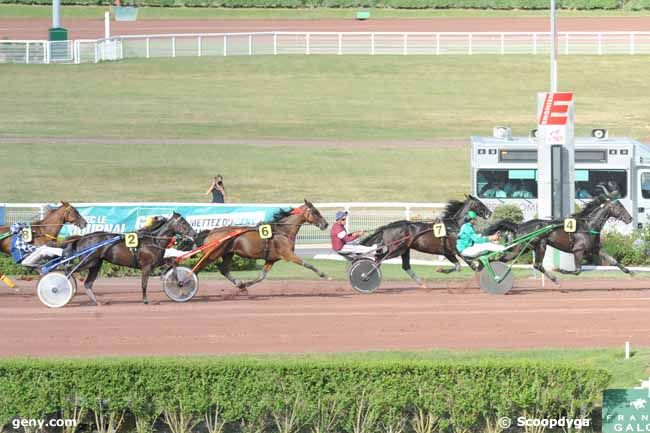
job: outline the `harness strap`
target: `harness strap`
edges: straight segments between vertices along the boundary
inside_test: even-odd
[[[12,233],[10,232],[5,232],[7,233],[0,234],[0,241],[1,241],[12,236]]]
[[[600,231],[593,230],[589,230],[589,234],[595,235],[599,235],[600,233]]]
[[[264,254],[264,260],[267,261],[268,261],[269,256],[270,252],[270,244],[269,239],[264,239],[265,243]]]

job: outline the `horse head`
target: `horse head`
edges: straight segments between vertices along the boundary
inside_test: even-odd
[[[320,213],[316,207],[310,202],[304,199],[305,204],[297,209],[301,209],[301,213],[307,222],[316,226],[321,230],[325,230],[328,226],[328,223],[324,217]]]
[[[62,205],[56,211],[63,209],[63,222],[73,224],[83,230],[87,225],[86,221],[76,208],[69,203],[65,201],[61,201]]]
[[[174,211],[170,219],[170,225],[176,235],[177,234],[184,236],[193,240],[196,235],[195,231],[189,223],[183,216],[178,213]]]
[[[477,198],[470,195],[466,195],[467,211],[471,210],[477,213],[478,216],[485,219],[489,218],[492,214],[492,211],[481,201]]]
[[[615,200],[610,200],[603,205],[607,208],[607,213],[608,217],[614,218],[619,220],[629,225],[632,221],[632,218],[628,211],[618,199],[613,199]]]

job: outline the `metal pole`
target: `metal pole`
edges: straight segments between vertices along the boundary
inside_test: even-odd
[[[550,90],[552,92],[557,92],[557,32],[556,9],[556,4],[555,0],[550,0],[550,12],[551,40],[551,56],[550,85],[551,83]]]
[[[109,39],[110,37],[110,13],[107,11],[104,16],[104,37],[105,39]]]
[[[59,0],[53,0],[52,5],[52,27],[55,28],[60,28],[60,15],[61,1]]]

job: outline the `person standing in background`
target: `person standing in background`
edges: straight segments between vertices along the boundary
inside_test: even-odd
[[[219,174],[214,177],[211,185],[205,194],[207,195],[212,194],[212,203],[225,203],[226,197],[226,191],[223,182],[223,177]]]

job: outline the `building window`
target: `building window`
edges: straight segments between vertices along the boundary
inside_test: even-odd
[[[613,182],[617,184],[622,199],[627,196],[627,172],[624,170],[590,170],[580,169],[575,171],[575,196],[579,199],[589,199],[594,198],[602,193],[602,189],[598,188],[599,183],[605,185],[609,182]],[[648,196],[650,199],[650,179],[648,179]]]
[[[533,169],[489,170],[482,169],[477,171],[476,182],[477,180],[476,190],[479,198],[518,199],[533,199],[537,198],[537,170]]]

